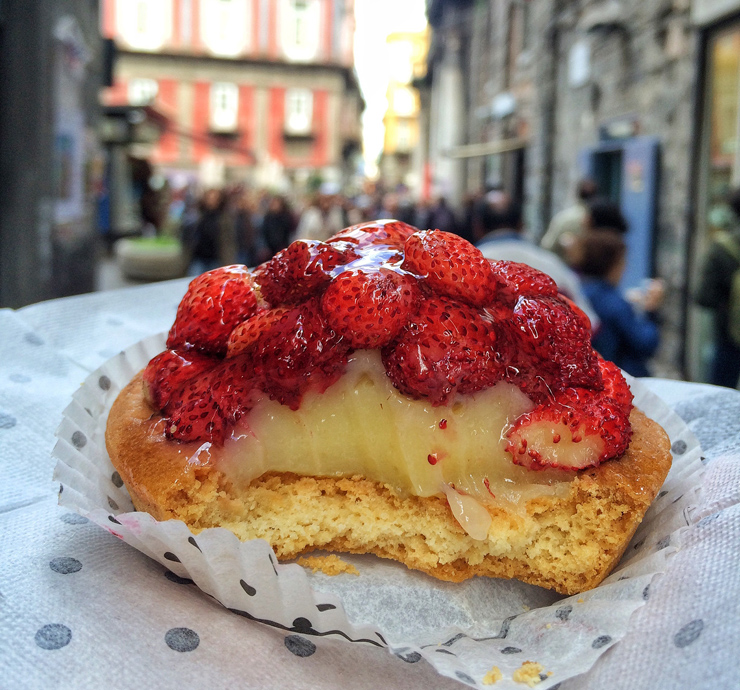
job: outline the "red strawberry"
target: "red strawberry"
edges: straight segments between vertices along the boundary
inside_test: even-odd
[[[259,337],[252,350],[252,357],[263,388],[272,398],[295,409],[299,407],[302,396],[310,387],[323,391],[343,374],[350,348],[350,344],[329,326],[320,308],[319,300],[314,298],[287,312]]]
[[[511,453],[514,463],[533,469],[552,467],[566,469],[581,469],[599,464],[605,460],[619,456],[628,448],[631,438],[631,428],[629,422],[629,413],[602,392],[581,389],[577,391],[570,391],[556,399],[543,403],[530,412],[520,416],[508,434],[507,450]]]
[[[633,408],[633,395],[621,371],[614,363],[604,360],[599,357],[598,362],[602,377],[604,388],[603,395],[617,403],[628,415]]]
[[[429,398],[434,405],[446,404],[454,392],[469,393],[488,387],[504,377],[504,365],[508,348],[505,340],[501,339],[495,325],[490,317],[468,306],[443,297],[432,300],[423,301],[417,313],[394,343],[383,350],[383,359],[388,376],[400,391],[411,396]]]
[[[592,330],[592,326],[591,321],[587,314],[572,300],[564,294],[558,293],[558,298],[567,304],[580,320],[584,328],[586,328],[590,333]]]
[[[590,332],[567,304],[554,297],[520,297],[515,307],[510,334],[517,346],[517,358],[512,363],[513,368],[509,379],[527,393],[545,393],[573,386],[582,386],[598,389],[602,387],[597,357],[590,344]]]
[[[556,283],[550,276],[526,264],[512,261],[491,260],[490,264],[494,273],[503,285],[497,292],[497,297],[513,306],[519,296],[557,296],[558,292]]]
[[[256,268],[253,275],[255,282],[259,284],[263,298],[272,306],[298,302],[308,297],[329,282],[332,276],[331,270],[357,258],[357,254],[351,249],[349,244],[340,243],[336,246],[326,243],[313,240],[297,240],[285,249],[279,252],[267,262]]]
[[[178,308],[175,321],[169,333],[167,344],[168,349],[195,349],[208,354],[219,355],[225,354],[229,335],[236,325],[253,314],[257,308],[257,298],[253,289],[248,270],[244,266],[236,265],[219,268],[203,274],[192,281]]]
[[[166,435],[171,438],[186,442],[200,440],[213,442],[219,444],[223,443],[229,431],[242,415],[250,409],[256,396],[262,394],[256,385],[253,364],[247,356],[238,356],[233,358],[220,361],[216,367],[202,376],[192,379],[181,388],[173,393],[164,411],[167,417]]]
[[[329,243],[344,242],[352,243],[359,247],[364,247],[372,245],[385,245],[402,248],[406,240],[418,230],[404,222],[389,220],[379,220],[352,226],[341,231],[328,240]]]
[[[329,326],[339,334],[345,337],[353,348],[377,348],[385,346],[395,338],[407,322],[421,296],[415,277],[384,268],[370,272],[359,270],[347,270],[333,279],[323,296],[321,304]]]
[[[406,242],[404,247],[405,257],[402,268],[422,277],[429,286],[439,293],[478,307],[483,307],[492,301],[499,285],[489,262],[476,247],[457,235],[437,230],[431,230],[415,233]]]
[[[273,323],[280,319],[291,308],[283,306],[260,311],[238,325],[230,334],[227,347],[227,358],[233,357],[248,350],[253,343],[258,339],[261,334],[271,327]]]
[[[184,386],[187,382],[211,369],[218,363],[217,359],[194,352],[180,352],[172,350],[166,350],[149,361],[143,373],[143,380],[144,394],[148,401],[156,408],[161,410],[166,406],[173,392]]]

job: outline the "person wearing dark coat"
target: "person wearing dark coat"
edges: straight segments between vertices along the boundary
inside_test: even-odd
[[[296,227],[296,221],[284,197],[276,195],[271,198],[262,222],[262,238],[268,249],[271,256],[275,254],[288,246],[291,237]]]

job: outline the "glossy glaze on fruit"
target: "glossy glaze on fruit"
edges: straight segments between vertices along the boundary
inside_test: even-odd
[[[167,437],[182,442],[207,442],[221,447],[269,403],[308,415],[308,404],[338,383],[358,352],[374,351],[399,398],[423,403],[428,409],[453,409],[456,403],[501,384],[517,388],[530,403],[507,421],[504,446],[515,463],[530,470],[551,467],[578,469],[619,455],[629,443],[631,395],[618,370],[602,364],[590,345],[590,325],[581,311],[559,295],[552,279],[523,264],[486,260],[476,248],[455,235],[438,231],[421,231],[396,221],[380,221],[346,229],[326,242],[297,241],[250,274],[240,265],[215,270],[192,281],[167,341],[170,351],[152,360],[144,375],[146,396],[163,413]],[[577,453],[550,452],[559,443],[580,449]]]

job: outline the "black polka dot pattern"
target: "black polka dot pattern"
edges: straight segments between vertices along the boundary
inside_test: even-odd
[[[702,619],[695,619],[684,626],[675,634],[673,640],[676,647],[683,648],[693,644],[700,635],[704,627],[704,623]]]
[[[72,443],[76,448],[80,449],[84,447],[87,442],[87,438],[82,432],[78,430],[73,433],[71,439]]]
[[[183,627],[169,629],[165,635],[165,641],[168,647],[174,651],[181,652],[192,652],[200,645],[200,639],[197,633],[191,629]]]
[[[671,448],[672,453],[676,455],[681,455],[685,453],[687,449],[687,443],[683,440],[678,440],[674,442]]]
[[[650,593],[650,584],[649,584],[643,589],[642,596],[643,600],[646,601],[649,599]]]
[[[121,488],[123,485],[123,481],[120,475],[116,470],[111,476],[111,480],[114,485],[118,488]]]
[[[521,653],[522,651],[519,647],[508,646],[500,650],[502,654],[507,654],[505,655]]]
[[[241,578],[240,583],[240,584],[243,590],[251,597],[251,596],[255,596],[256,592],[255,588],[251,586],[242,579]]]
[[[9,414],[0,411],[0,429],[9,429],[14,427],[18,423],[15,417]]]
[[[165,552],[163,557],[167,560],[175,562],[181,562],[179,558],[174,553],[170,552]]]
[[[43,340],[40,336],[35,333],[26,333],[24,336],[24,341],[29,344],[36,346],[40,346],[44,344]]]
[[[39,629],[35,635],[35,641],[38,647],[47,650],[58,650],[68,645],[72,638],[72,631],[67,626],[60,624],[48,624]]]
[[[396,656],[403,661],[410,664],[419,662],[422,658],[421,653],[414,651],[408,651],[402,650],[395,653]]]
[[[668,547],[670,544],[670,535],[667,535],[658,541],[656,545],[656,551],[658,551]]]
[[[165,571],[165,577],[172,582],[181,585],[195,584],[192,579],[186,578],[181,577],[170,571]]]
[[[461,671],[455,671],[455,675],[457,679],[467,684],[475,686],[477,682],[467,674]]]
[[[79,572],[82,568],[82,563],[77,559],[69,557],[59,557],[51,560],[49,564],[51,570],[60,574],[69,574]]]
[[[316,645],[312,642],[299,635],[290,635],[285,637],[284,644],[289,651],[296,656],[301,657],[308,657],[312,655],[316,652]]]
[[[119,508],[118,504],[111,497],[107,497],[108,503],[111,509],[114,510],[118,510]]]
[[[591,645],[593,649],[599,649],[609,644],[612,640],[611,636],[607,635],[603,635],[598,637],[593,641]]]
[[[567,621],[573,609],[573,605],[567,605],[557,609],[555,613],[556,618],[562,621]]]
[[[79,525],[84,524],[89,522],[88,518],[85,517],[76,513],[73,513],[65,513],[60,516],[60,520],[67,524],[72,525]]]
[[[111,387],[111,382],[109,378],[105,374],[99,378],[98,383],[100,389],[104,391],[108,391]]]

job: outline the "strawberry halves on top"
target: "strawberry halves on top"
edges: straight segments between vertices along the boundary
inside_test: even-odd
[[[167,344],[168,349],[194,349],[207,354],[222,356],[226,353],[229,335],[236,325],[256,312],[257,308],[257,299],[247,267],[240,265],[233,265],[216,269],[200,275],[192,281],[178,308],[175,321],[168,335]]]
[[[632,395],[620,371],[615,365],[599,360],[605,389],[597,391],[581,388],[568,388],[517,419],[508,435],[507,451],[511,453],[514,463],[532,469],[558,468],[575,470],[599,465],[603,461],[620,456],[628,448],[632,434],[629,417],[632,406]]]

